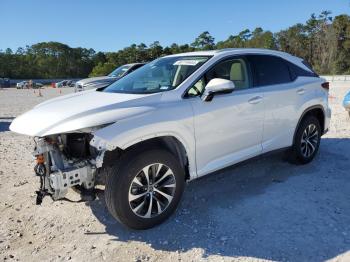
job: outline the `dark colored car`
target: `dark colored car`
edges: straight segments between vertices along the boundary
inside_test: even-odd
[[[107,86],[111,84],[130,73],[146,64],[144,63],[135,63],[131,64],[128,64],[121,66],[117,68],[108,75],[106,76],[99,77],[95,77],[83,79],[75,83],[75,92],[98,88],[102,88]]]
[[[8,78],[0,78],[0,88],[9,88],[10,86],[10,79]]]

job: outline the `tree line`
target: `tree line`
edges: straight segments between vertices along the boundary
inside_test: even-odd
[[[116,52],[96,52],[92,49],[80,48],[72,48],[67,45],[56,42],[44,42],[18,49],[14,52],[10,49],[0,50],[0,77],[21,78],[81,78],[89,76],[106,75],[120,65],[137,62],[146,62],[165,55],[201,50],[210,50],[226,48],[265,48],[284,51],[302,58],[311,64],[316,72],[320,74],[350,74],[350,16],[345,14],[339,15],[333,18],[328,10],[318,15],[313,14],[305,23],[299,23],[278,32],[266,31],[259,27],[252,30],[246,29],[235,35],[230,35],[226,40],[217,42],[207,31],[202,33],[190,44],[181,45],[174,43],[169,46],[163,47],[157,40],[148,46],[144,43],[132,45]]]

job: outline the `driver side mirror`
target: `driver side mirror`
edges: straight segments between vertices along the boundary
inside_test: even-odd
[[[202,100],[208,102],[212,100],[215,95],[220,94],[225,94],[233,92],[233,91],[235,88],[235,86],[233,82],[229,80],[219,78],[215,78],[211,80],[210,80],[207,85],[206,84],[205,90],[202,96]]]

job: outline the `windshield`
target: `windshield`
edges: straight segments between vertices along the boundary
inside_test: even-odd
[[[132,66],[129,65],[125,65],[118,67],[118,68],[111,72],[108,76],[113,77],[122,77],[127,70]]]
[[[205,56],[177,56],[175,57],[166,57],[157,59],[149,63],[112,84],[102,91],[104,92],[127,93],[141,94],[161,92],[170,90],[175,88],[183,82],[188,77],[206,62],[211,57]]]

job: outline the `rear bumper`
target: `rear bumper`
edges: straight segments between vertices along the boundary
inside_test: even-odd
[[[328,107],[325,113],[326,114],[325,117],[324,130],[323,134],[327,133],[329,129],[331,117],[331,109],[329,108]]]

